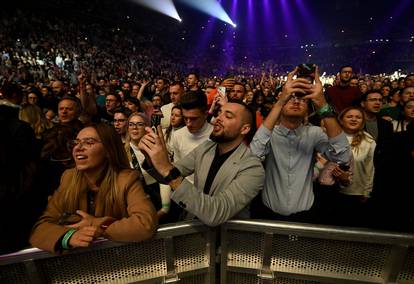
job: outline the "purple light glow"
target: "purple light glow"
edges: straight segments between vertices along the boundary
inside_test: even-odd
[[[300,13],[302,21],[302,26],[306,29],[307,33],[311,35],[310,37],[317,37],[316,33],[314,32],[319,30],[317,22],[311,14],[310,12],[309,14],[309,9],[307,8],[305,3],[303,3],[303,0],[296,0],[296,4]]]

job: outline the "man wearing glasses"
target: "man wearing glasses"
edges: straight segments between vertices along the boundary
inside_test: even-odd
[[[336,111],[338,113],[347,107],[353,105],[357,105],[362,94],[361,93],[358,87],[350,86],[350,82],[353,75],[353,69],[350,65],[345,65],[340,68],[339,77],[339,81],[337,85],[329,87],[326,91],[326,96]]]
[[[315,160],[314,153],[319,151],[327,160],[343,163],[348,163],[351,157],[351,150],[346,137],[336,119],[334,111],[326,101],[323,92],[318,72],[316,71],[315,84],[310,83],[306,78],[292,79],[298,70],[289,73],[287,81],[278,100],[254,137],[250,147],[253,153],[257,155],[265,164],[265,177],[264,190],[252,204],[252,218],[304,222],[312,221],[312,214],[310,210],[314,201],[313,184],[312,179]],[[308,113],[308,105],[311,101],[316,109],[316,112],[323,121],[326,129],[326,133],[318,126],[305,125],[304,121]]]

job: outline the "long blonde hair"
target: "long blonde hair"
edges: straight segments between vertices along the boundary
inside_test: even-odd
[[[123,147],[120,136],[116,133],[113,127],[103,123],[93,124],[86,127],[91,127],[95,129],[98,135],[106,153],[105,166],[97,178],[97,184],[99,188],[96,200],[96,206],[94,215],[97,217],[103,216],[109,210],[113,210],[116,208],[122,208],[122,206],[114,206],[116,203],[123,202],[123,196],[119,196],[119,192],[117,182],[117,176],[121,170],[130,168],[127,156]],[[74,169],[74,174],[64,195],[64,206],[67,207],[67,212],[75,212],[79,207],[79,202],[81,194],[88,190],[86,179],[83,172],[76,169]],[[117,212],[121,214],[125,212]]]
[[[37,105],[31,104],[27,104],[23,105],[19,112],[19,119],[26,122],[30,124],[35,133],[35,135],[37,139],[41,139],[44,132],[54,126],[53,125],[53,124],[46,119],[41,109]]]

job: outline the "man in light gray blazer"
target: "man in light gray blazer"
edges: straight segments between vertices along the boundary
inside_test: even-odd
[[[148,172],[155,176],[159,181],[169,184],[173,191],[171,198],[187,212],[186,220],[196,217],[208,226],[217,226],[236,216],[240,218],[248,218],[249,216],[247,208],[250,202],[263,188],[264,176],[264,170],[259,159],[251,154],[250,150],[244,143],[245,137],[251,130],[254,123],[253,114],[245,104],[238,102],[229,102],[222,107],[220,112],[214,123],[214,128],[209,140],[201,144],[179,161],[173,164],[169,162],[165,144],[161,135],[157,135],[150,128],[146,128],[147,133],[141,140],[139,147],[147,156],[147,160],[150,168]],[[187,176],[194,173],[194,185],[183,178]]]

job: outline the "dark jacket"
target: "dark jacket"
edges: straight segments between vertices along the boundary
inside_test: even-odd
[[[34,180],[36,173],[36,163],[39,155],[35,135],[33,130],[28,123],[18,120],[19,107],[4,100],[0,104],[0,130],[1,134],[0,145],[0,215],[3,219],[0,223],[0,254],[16,251],[21,249],[28,245],[28,235],[33,224],[33,210],[37,207],[32,198],[34,194]]]

